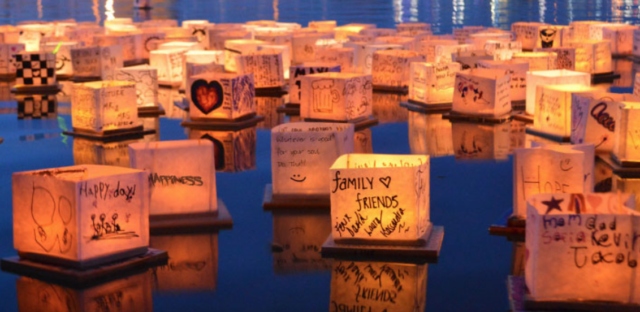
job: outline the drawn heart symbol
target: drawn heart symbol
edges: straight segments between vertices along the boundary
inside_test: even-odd
[[[222,87],[219,82],[215,81],[208,82],[202,79],[199,79],[192,84],[191,89],[191,99],[194,105],[204,114],[208,114],[221,106],[223,102],[223,91]]]
[[[379,178],[379,181],[388,188],[389,188],[389,186],[391,182],[391,177],[389,176],[385,178]]]
[[[590,195],[586,195],[586,198],[589,203],[594,209],[598,207],[602,202],[604,200],[598,196]]]

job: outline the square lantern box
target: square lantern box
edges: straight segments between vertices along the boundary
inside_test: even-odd
[[[329,196],[329,169],[338,157],[344,154],[353,153],[354,147],[354,128],[353,124],[333,123],[300,122],[284,124],[271,129],[271,147],[273,196],[295,196],[316,195]]]
[[[41,50],[45,52],[49,52],[53,53],[55,50],[56,66],[56,75],[60,78],[68,78],[73,76],[73,68],[71,60],[71,50],[76,48],[81,47],[81,44],[76,42],[61,42],[57,43],[51,42],[53,43],[47,43],[42,45]]]
[[[331,63],[338,64],[341,72],[350,73],[355,71],[354,67],[355,63],[355,50],[352,48],[343,47],[345,48],[327,48],[317,49],[315,55],[315,62]]]
[[[135,82],[136,89],[137,107],[158,107],[158,84],[157,69],[147,65],[139,65],[141,66],[136,66],[117,69],[114,79],[118,81],[124,81]]]
[[[407,155],[353,154],[347,154],[339,157],[331,167],[330,174],[332,233],[333,240],[339,244],[361,243],[366,244],[392,243],[402,245],[422,245],[429,238],[431,231],[429,200],[430,196],[429,184],[430,161],[428,156]]]
[[[274,31],[269,31],[270,28],[260,30],[266,32],[259,32],[255,34],[255,39],[265,42],[266,45],[279,45],[286,46],[291,52],[292,48],[292,41],[293,35],[291,32],[279,30],[279,28],[274,29]]]
[[[94,44],[101,47],[108,46],[118,45],[122,47],[122,52],[123,62],[129,64],[136,63],[140,63],[142,59],[142,45],[138,42],[140,42],[141,38],[140,34],[127,34],[125,35],[100,35],[94,37]]]
[[[533,128],[537,132],[560,138],[565,141],[571,136],[572,116],[571,112],[572,108],[572,93],[591,92],[597,90],[593,88],[581,85],[537,85],[536,96],[535,114]]]
[[[611,42],[607,40],[585,40],[581,41],[573,41],[569,43],[570,47],[580,48],[584,50],[586,54],[586,60],[590,65],[589,72],[592,74],[600,74],[612,72],[612,63]]]
[[[156,31],[155,29],[145,30],[144,28],[142,29],[143,33],[140,36],[139,44],[141,48],[139,49],[140,53],[139,57],[144,61],[148,61],[150,57],[150,52],[158,46],[160,41],[165,40],[166,34],[162,32]]]
[[[237,72],[241,75],[248,75],[253,74],[254,80],[255,89],[281,89],[285,86],[284,69],[282,61],[282,54],[268,51],[257,51],[241,55],[236,55],[235,60]]]
[[[472,45],[474,50],[483,50],[485,47],[487,41],[501,41],[506,43],[511,41],[512,33],[508,32],[499,32],[501,33],[493,32],[477,32],[479,33],[471,34],[465,43]]]
[[[258,48],[258,52],[265,53],[276,53],[282,55],[282,64],[284,72],[284,79],[287,80],[289,79],[289,69],[291,66],[291,47],[288,45],[277,45],[260,45]]]
[[[322,211],[310,211],[304,208],[304,211],[278,210],[272,211],[273,219],[273,239],[272,243],[273,267],[275,275],[284,275],[295,273],[327,271],[331,270],[332,259],[323,258],[321,254],[321,246],[330,233],[331,223],[330,215]]]
[[[483,50],[473,50],[465,51],[461,50],[460,52],[452,53],[452,61],[459,62],[464,70],[469,69],[473,69],[478,68],[478,62],[485,60],[492,60],[495,58],[491,55],[487,54],[487,52]]]
[[[302,77],[302,86],[300,116],[305,119],[310,119],[347,122],[361,120],[369,117],[372,112],[372,87],[370,75],[339,73],[322,73]]]
[[[511,112],[510,87],[511,78],[509,74],[501,70],[478,68],[465,71],[457,72],[454,85],[454,92],[452,106],[452,112],[467,115],[473,115],[493,117],[497,117],[502,116]]]
[[[640,118],[640,102],[622,102],[622,106],[620,109],[620,113],[616,116],[617,118],[614,133],[614,143],[613,150],[611,154],[612,158],[618,163],[623,166],[627,166],[636,167],[640,160],[640,124],[638,121]]]
[[[321,33],[297,33],[293,35],[292,42],[292,63],[295,64],[314,61],[316,49],[318,48],[316,44],[318,40],[327,39],[333,39],[333,33],[327,33],[323,32]]]
[[[495,60],[512,60],[513,54],[522,52],[522,43],[518,41],[505,41],[489,40],[485,42],[484,49],[487,54],[493,56]]]
[[[225,70],[231,72],[237,72],[236,56],[258,51],[258,46],[261,45],[266,44],[265,42],[258,40],[228,40],[224,42]]]
[[[26,50],[25,49],[25,45],[20,43],[0,43],[0,77],[12,77],[16,75],[16,67],[15,58],[12,56]]]
[[[106,142],[78,137],[73,138],[73,156],[75,165],[98,165],[115,166],[127,168],[130,168],[130,157],[128,147],[131,144],[141,141],[143,139],[135,139],[112,142]]]
[[[587,73],[572,71],[561,69],[563,70],[556,70],[532,72],[527,72],[526,81],[526,113],[530,115],[535,115],[537,85],[553,85],[576,84],[591,87],[591,76]]]
[[[74,85],[72,99],[71,103],[72,107],[72,124],[74,131],[82,133],[88,133],[96,135],[105,135],[112,132],[132,131],[141,128],[138,118],[136,94],[136,82],[114,81],[98,81],[78,84]]]
[[[413,35],[420,32],[431,32],[431,25],[427,23],[410,22],[408,23],[402,23],[396,24],[396,28],[398,32],[408,32]]]
[[[336,73],[341,72],[341,67],[334,64],[335,63],[306,62],[300,65],[292,66],[290,67],[289,82],[289,103],[300,104],[302,88],[302,77],[319,73],[334,72]]]
[[[521,60],[525,61],[529,63],[529,71],[539,71],[552,70],[557,69],[557,54],[553,52],[523,52],[521,53],[514,53],[511,59],[517,60]]]
[[[425,104],[433,104],[452,103],[453,99],[455,77],[457,72],[461,71],[461,65],[455,62],[446,64],[412,62],[410,66],[411,67],[409,89],[409,100],[412,101]]]
[[[131,168],[143,170],[147,173],[151,194],[149,215],[153,216],[158,215],[196,214],[218,214],[215,172],[214,147],[210,140],[199,140],[169,141],[131,144],[129,148]]]
[[[431,157],[439,157],[453,155],[452,124],[449,120],[443,119],[441,114],[425,114],[421,112],[408,111],[408,125],[409,131],[408,135],[409,141],[409,146],[412,154],[427,155]]]
[[[26,51],[13,55],[16,68],[16,90],[22,90],[26,91],[30,90],[49,89],[57,89],[58,84],[56,79],[55,62],[55,55],[52,53],[26,52]]]
[[[308,28],[313,29],[315,29],[319,31],[332,31],[336,26],[337,28],[337,22],[335,21],[329,20],[325,20],[323,21],[310,21],[308,24]]]
[[[452,143],[454,147],[454,155],[456,160],[465,160],[469,161],[480,160],[507,160],[510,152],[511,128],[511,123],[507,122],[494,124],[476,123],[463,121],[461,122],[456,121],[451,123],[452,131]]]
[[[623,24],[619,24],[614,27],[606,27],[603,29],[602,38],[603,40],[607,40],[611,42],[611,52],[613,56],[631,55],[633,52],[634,32],[639,29],[638,26]]]
[[[335,32],[335,40],[343,40],[347,39],[351,35],[356,35],[360,33],[364,29],[375,29],[377,25],[373,24],[364,24],[352,23],[336,27],[332,30]]]
[[[373,56],[376,51],[385,50],[394,50],[392,49],[400,50],[404,49],[401,45],[395,44],[366,44],[363,49],[356,54],[356,65],[358,68],[360,73],[370,75],[372,74],[372,70]]]
[[[471,34],[473,34],[484,30],[486,28],[482,26],[463,26],[463,28],[454,29],[452,30],[453,38],[461,44],[464,44]]]
[[[21,43],[25,45],[25,51],[32,52],[38,52],[40,47],[40,42],[44,36],[44,33],[39,30],[35,29],[24,29],[27,27],[20,27],[22,28],[19,33],[19,37],[17,43]],[[40,27],[39,25],[28,25],[33,26]]]
[[[375,37],[374,43],[379,44],[396,44],[400,45],[404,48],[402,49],[411,50],[415,50],[415,47],[416,41],[414,38],[399,36],[383,36],[379,37]]]
[[[186,92],[187,98],[189,101],[189,115],[192,120],[210,121],[221,120],[236,120],[255,113],[255,91],[253,74],[244,75],[240,74],[222,73],[213,73],[189,77]]]
[[[528,148],[518,148],[513,150],[513,181],[513,197],[514,203],[513,216],[525,220],[527,215],[526,204],[527,199],[536,194],[557,192],[572,193],[589,193],[593,191],[594,183],[594,168],[595,150],[593,144],[567,145],[556,145],[551,144]]]
[[[549,25],[544,23],[534,22],[516,22],[511,24],[511,32],[515,34],[515,40],[522,43],[522,48],[526,50],[533,50],[536,46],[536,42],[538,39],[538,33],[537,31],[540,26],[544,27]]]
[[[57,100],[56,95],[34,94],[27,95],[16,95],[16,98],[18,106],[17,111],[18,119],[40,119],[53,118],[57,117]]]
[[[257,132],[256,127],[254,126],[237,131],[224,131],[197,129],[195,128],[189,129],[188,136],[190,140],[207,139],[213,143],[215,166],[217,172],[238,172],[256,169],[256,154]]]
[[[71,52],[71,59],[73,70],[74,78],[80,80],[106,80],[113,79],[116,70],[123,67],[122,47],[118,45],[103,47],[88,47],[72,49]]]
[[[553,192],[527,197],[527,207],[526,247],[528,257],[525,266],[525,275],[526,285],[533,301],[586,303],[588,306],[591,301],[597,301],[596,306],[603,306],[601,302],[607,302],[607,307],[614,307],[618,303],[631,310],[636,310],[640,301],[640,292],[637,287],[638,282],[636,262],[636,251],[633,238],[638,229],[640,214],[635,211],[635,200],[632,194],[598,193],[584,194],[580,193],[566,194]],[[608,244],[602,240],[612,237],[622,238]],[[563,235],[567,235],[566,239],[559,239]]]
[[[187,51],[184,56],[184,63],[183,65],[184,69],[182,89],[186,87],[188,77],[200,74],[214,72],[224,72],[224,51]]]
[[[31,259],[64,266],[79,268],[89,267],[145,254],[148,248],[149,232],[148,220],[149,210],[148,178],[143,171],[117,167],[84,165],[15,173],[12,178],[13,194],[14,246],[22,258]]]
[[[505,60],[501,61],[497,60],[483,60],[478,62],[478,66],[482,68],[503,70],[510,75],[510,90],[511,88],[510,98],[512,102],[519,101],[524,101],[526,98],[526,84],[527,86],[526,76],[529,69],[529,63],[523,60]]]
[[[212,36],[211,40],[210,49],[213,50],[225,50],[225,42],[229,40],[252,40],[252,33],[243,30],[237,29],[239,30],[231,30],[219,32]]]
[[[563,69],[581,72],[590,73],[591,68],[591,64],[588,58],[587,52],[583,48],[561,47],[553,48],[535,49],[536,52],[552,52],[557,54],[557,62],[556,69]]]
[[[201,47],[208,49],[210,48],[210,45],[212,33],[211,31],[215,28],[215,25],[205,20],[196,20],[192,21],[183,21],[182,26],[183,28],[187,28],[191,36],[194,36]]]
[[[150,56],[150,65],[158,69],[158,81],[159,85],[174,87],[179,87],[183,80],[184,68],[183,69],[186,50],[180,49],[176,49],[174,50],[159,50],[151,51]]]
[[[348,261],[335,259],[333,263],[331,278],[330,311],[347,311],[354,308],[361,311],[387,311],[404,312],[425,311],[427,295],[427,282],[428,264],[419,264],[365,261]]]
[[[452,55],[446,53],[453,53],[459,50],[465,50],[465,51],[470,49],[470,45],[463,45],[459,44],[456,40],[446,40],[430,39],[428,40],[421,40],[416,43],[416,51],[426,56],[426,62],[436,62],[436,48],[439,46],[445,46],[451,48],[440,48],[441,56],[444,60],[439,59],[439,61],[446,62],[447,56],[450,60]]]
[[[396,29],[388,28],[368,28],[366,29],[362,29],[359,33],[359,35],[376,38],[379,37],[385,37],[394,36],[398,33]]]
[[[387,88],[398,89],[404,89],[408,88],[410,77],[410,67],[412,62],[425,62],[426,58],[418,53],[413,51],[399,50],[382,50],[374,52],[372,64],[372,80],[374,87],[383,89]]]
[[[604,22],[598,21],[574,21],[569,24],[572,34],[572,40],[577,41],[589,40],[593,36],[591,32],[596,29],[591,26],[605,24]]]

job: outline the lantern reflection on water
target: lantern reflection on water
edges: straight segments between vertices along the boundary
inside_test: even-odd
[[[256,169],[256,146],[257,138],[256,127],[252,127],[236,131],[221,131],[197,129],[188,129],[188,136],[190,140],[207,139],[213,142],[215,167],[216,171],[221,172],[238,172]]]
[[[38,119],[53,118],[57,117],[57,100],[56,95],[42,95],[34,94],[32,95],[16,95],[16,98],[18,106],[18,119]]]
[[[503,160],[508,159],[510,149],[511,137],[511,124],[508,122],[497,124],[485,124],[466,122],[451,122],[452,134],[452,140],[455,158],[466,160],[480,160],[484,159]]]
[[[437,157],[453,155],[452,126],[450,121],[442,118],[442,114],[426,114],[417,112],[409,111],[408,115],[409,143],[411,153],[420,155],[423,154],[432,157]]]
[[[500,116],[507,114],[511,111],[511,102],[510,98],[511,90],[510,84],[511,80],[510,74],[501,70],[493,69],[478,68],[465,71],[457,72],[455,80],[452,112],[471,115]]]

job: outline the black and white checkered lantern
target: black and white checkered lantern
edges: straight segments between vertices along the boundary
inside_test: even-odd
[[[13,56],[15,60],[16,70],[16,87],[45,87],[57,85],[55,69],[56,59],[54,53],[37,53],[23,52]]]

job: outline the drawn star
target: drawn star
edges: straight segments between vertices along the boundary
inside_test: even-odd
[[[543,204],[547,205],[547,210],[545,214],[550,214],[548,213],[555,209],[562,211],[559,204],[565,199],[561,199],[557,200],[552,196],[552,199],[549,201],[542,201]]]

